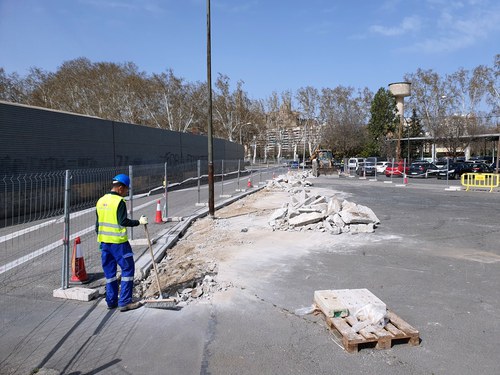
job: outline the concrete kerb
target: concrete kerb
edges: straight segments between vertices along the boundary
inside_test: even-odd
[[[209,214],[208,208],[203,208],[194,214],[184,218],[173,227],[160,232],[155,237],[152,241],[155,243],[152,248],[153,248],[154,257],[157,262],[163,258],[167,250],[173,247],[180,238],[194,221]],[[135,279],[140,280],[147,277],[152,267],[152,260],[149,251],[143,251],[136,261],[136,266]],[[252,188],[238,194],[215,205],[215,210],[220,209],[246,196],[264,189],[266,185],[263,186]]]

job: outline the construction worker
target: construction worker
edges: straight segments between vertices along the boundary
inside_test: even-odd
[[[123,197],[127,196],[130,185],[130,178],[124,174],[119,174],[113,178],[112,190],[99,199],[96,205],[97,220],[96,224],[97,240],[100,244],[102,265],[106,281],[106,300],[108,309],[119,307],[120,311],[126,311],[135,309],[141,306],[141,302],[132,302],[132,298],[135,264],[132,249],[128,239],[126,227],[132,227],[148,224],[147,216],[141,216],[139,220],[132,220],[127,217],[127,209]],[[121,270],[120,294],[116,275],[118,265]]]

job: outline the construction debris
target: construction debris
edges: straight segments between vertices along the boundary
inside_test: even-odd
[[[385,304],[367,289],[342,289],[340,290],[328,290],[314,291],[314,306],[321,311],[329,327],[341,336],[343,346],[347,352],[353,353],[364,347],[374,347],[380,349],[389,349],[395,344],[408,344],[416,347],[420,342],[419,332],[393,312],[387,309]]]
[[[329,198],[319,195],[312,194],[305,188],[313,184],[307,179],[309,175],[308,172],[282,175],[268,182],[267,188],[285,190],[291,194],[290,201],[271,214],[268,224],[275,230],[312,230],[331,233],[337,235],[343,233],[372,233],[380,222],[374,212],[369,208],[335,196]]]

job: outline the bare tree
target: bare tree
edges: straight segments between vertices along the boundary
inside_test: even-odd
[[[325,88],[321,90],[320,109],[320,116],[326,120],[326,125],[324,137],[328,147],[333,149],[335,155],[341,157],[353,156],[359,153],[362,149],[366,135],[366,121],[368,109],[364,108],[365,102],[362,94],[358,93],[358,97],[354,97],[354,88],[350,87],[339,86],[334,89]]]
[[[17,73],[13,73],[9,75],[6,74],[3,68],[0,68],[0,100],[3,100],[13,102],[22,103],[26,104],[28,93],[29,95],[29,90],[25,87],[23,78],[22,80]]]
[[[487,102],[491,104],[493,108],[492,112],[494,116],[500,116],[500,54],[497,54],[494,59],[493,68],[488,71],[487,92],[488,90]]]
[[[199,85],[185,83],[183,79],[175,76],[171,68],[167,72],[159,75],[154,74],[150,81],[151,87],[150,95],[141,98],[142,104],[150,115],[155,127],[176,131],[186,132],[194,125],[198,112],[199,103],[192,99],[199,98]]]
[[[250,103],[247,94],[243,89],[243,82],[238,80],[235,92],[231,92],[230,85],[230,80],[228,76],[219,74],[215,84],[216,89],[215,96],[213,103],[214,107],[214,118],[216,134],[220,137],[233,141],[241,126],[252,120],[252,115],[249,109]]]
[[[310,86],[297,89],[296,98],[298,102],[299,110],[301,111],[304,124],[310,128],[309,130],[311,134],[307,138],[309,151],[309,155],[312,155],[314,149],[320,146],[321,140],[321,136],[314,138],[311,135],[320,133],[320,122],[318,117],[319,113],[319,93],[317,89]],[[312,142],[316,143],[313,148]]]

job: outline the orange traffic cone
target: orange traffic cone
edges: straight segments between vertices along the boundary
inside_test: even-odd
[[[90,280],[86,272],[83,255],[83,251],[81,248],[81,242],[80,237],[76,237],[73,250],[71,266],[72,270],[72,275],[69,282],[73,284],[84,284],[89,282]]]
[[[252,188],[252,183],[250,178],[249,178],[247,183],[247,187],[250,188]]]
[[[163,223],[161,210],[160,201],[159,199],[157,203],[156,214],[155,223]]]

